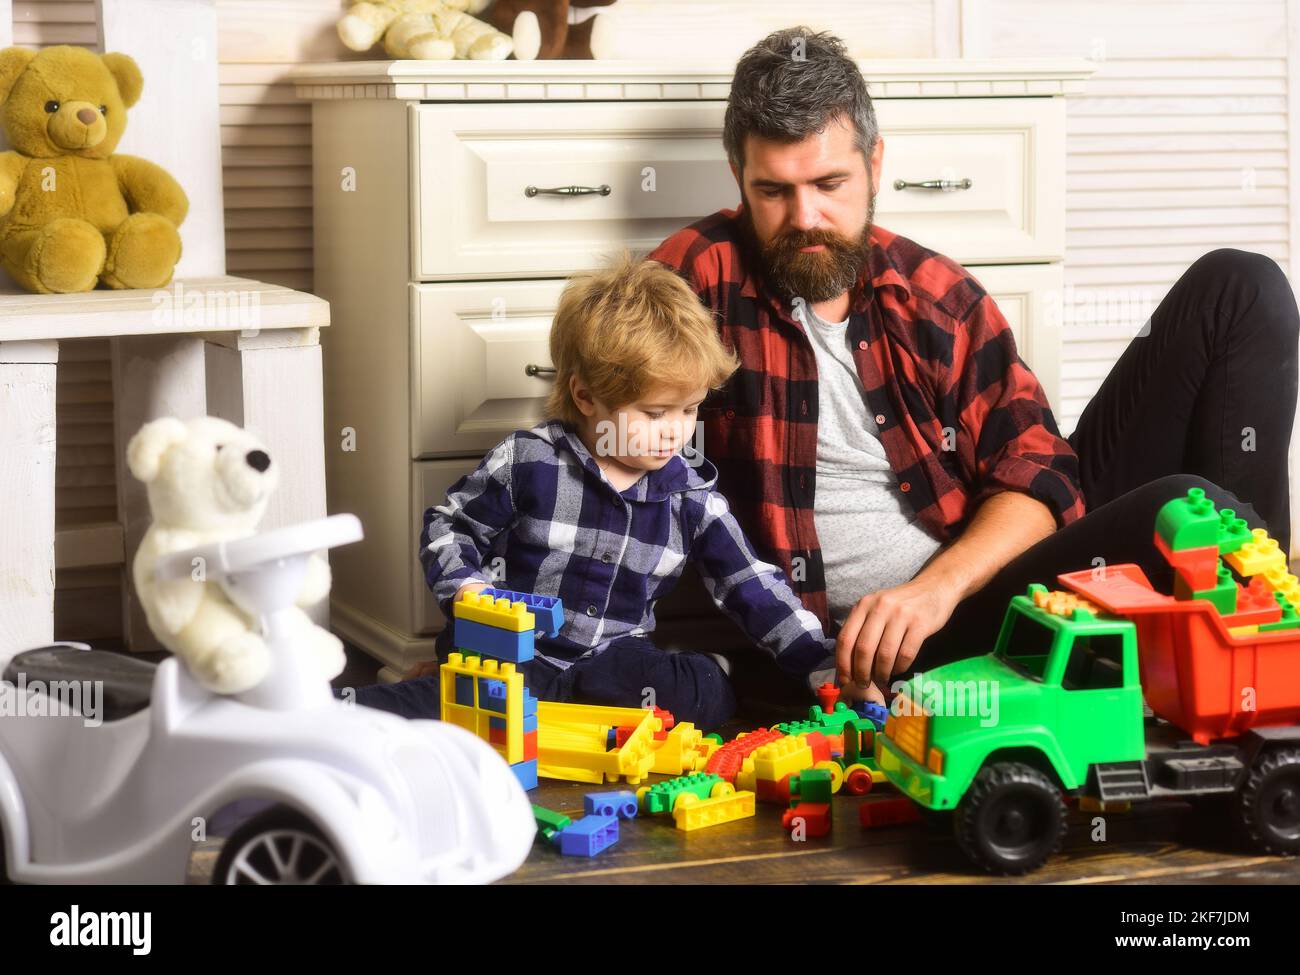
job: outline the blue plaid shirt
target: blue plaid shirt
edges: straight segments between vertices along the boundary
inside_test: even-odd
[[[615,489],[575,432],[560,421],[552,420],[509,436],[486,455],[476,469],[452,485],[445,503],[426,510],[418,549],[428,585],[448,619],[456,590],[473,580],[563,599],[565,621],[556,640],[537,640],[537,655],[563,668],[588,653],[599,653],[617,638],[649,635],[655,627],[654,604],[674,588],[688,559],[694,563],[715,603],[790,674],[804,678],[832,665],[834,641],[825,637],[816,616],[801,605],[780,569],[758,558],[721,495],[714,490],[718,471],[699,453],[675,454],[663,468],[649,471],[623,493]]]

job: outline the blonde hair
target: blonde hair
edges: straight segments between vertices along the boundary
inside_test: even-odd
[[[572,276],[560,298],[550,335],[550,356],[557,374],[545,405],[545,416],[579,426],[583,418],[570,393],[570,379],[575,376],[590,389],[594,397],[614,410],[632,403],[653,387],[666,386],[680,390],[721,387],[740,364],[734,353],[723,345],[712,314],[681,276],[654,260],[637,261],[626,251],[603,268]]]

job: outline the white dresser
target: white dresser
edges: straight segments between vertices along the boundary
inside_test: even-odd
[[[388,678],[427,656],[443,620],[424,584],[416,550],[424,510],[504,435],[535,424],[549,380],[528,367],[548,366],[547,335],[565,275],[593,265],[623,246],[644,254],[679,227],[740,200],[720,139],[732,65],[562,62],[355,62],[300,66],[293,73],[299,96],[313,100],[315,291],[330,302],[333,324],[324,337],[328,509],[357,513],[366,528],[365,542],[333,551],[332,623],[341,634],[385,663]],[[876,222],[966,264],[995,298],[1014,330],[1022,353],[1055,400],[1059,378],[1059,301],[1064,240],[1065,96],[1081,87],[1093,66],[1080,58],[1025,61],[889,60],[861,62],[886,144]],[[528,188],[609,187],[587,195],[532,194]],[[674,612],[689,615],[699,608],[689,596]],[[938,181],[945,189],[901,185]],[[665,600],[660,619],[675,615]]]

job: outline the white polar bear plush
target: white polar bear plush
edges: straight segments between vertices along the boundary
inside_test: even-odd
[[[178,656],[202,685],[219,694],[237,694],[255,687],[269,672],[271,654],[260,632],[260,623],[232,602],[216,581],[209,581],[198,569],[188,577],[159,583],[153,573],[159,558],[203,544],[254,535],[279,474],[263,444],[253,434],[217,417],[199,417],[186,421],[168,417],[145,424],[127,446],[127,463],[132,474],[146,485],[153,519],[133,562],[133,580],[151,629],[164,646]],[[319,660],[321,675],[328,681],[342,672],[345,661],[341,640],[314,624],[299,607],[294,628],[310,645],[311,656]],[[298,607],[313,605],[328,595],[331,581],[328,564],[320,553],[311,556]]]

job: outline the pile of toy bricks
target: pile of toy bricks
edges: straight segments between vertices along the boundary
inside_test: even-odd
[[[1240,636],[1300,627],[1300,579],[1289,573],[1285,554],[1264,529],[1252,529],[1230,509],[1218,510],[1198,487],[1163,506],[1157,515],[1154,543],[1174,569],[1174,596],[1179,599],[1203,599],[1214,605],[1232,636]],[[1233,573],[1247,582],[1243,586]]]
[[[456,649],[440,669],[440,702],[442,719],[467,729],[493,746],[501,754],[526,790],[536,788],[538,779],[539,731],[538,701],[527,690],[518,666],[534,658],[534,633],[555,636],[563,622],[562,603],[558,598],[487,588],[477,593],[465,592],[453,605],[453,638]]]

